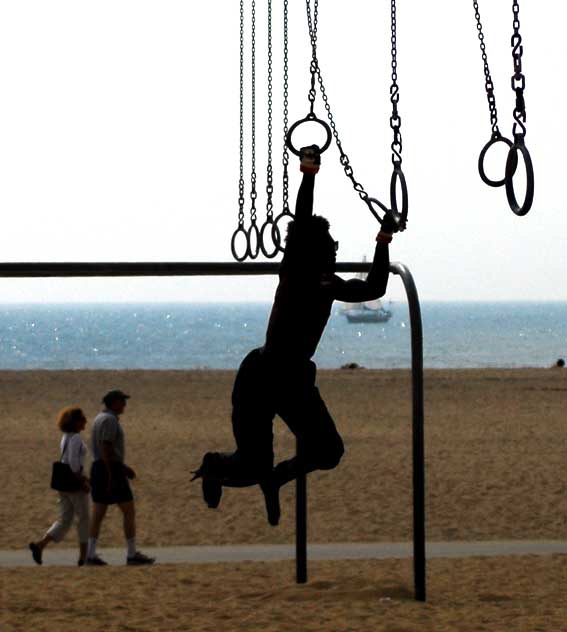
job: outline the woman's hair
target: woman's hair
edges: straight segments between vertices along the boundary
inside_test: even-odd
[[[75,432],[77,424],[85,418],[85,416],[81,408],[75,407],[66,407],[58,414],[57,423],[58,428],[63,432]]]

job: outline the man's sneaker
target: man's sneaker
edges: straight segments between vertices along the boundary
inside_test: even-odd
[[[265,481],[259,484],[264,495],[266,510],[269,524],[276,527],[279,523],[281,511],[280,509],[279,494],[279,490],[280,488],[278,484],[272,481]]]
[[[31,550],[33,559],[36,563],[36,564],[41,565],[42,563],[42,551],[40,547],[36,544],[33,542],[29,544],[29,549]]]
[[[127,565],[150,565],[155,562],[155,558],[149,557],[139,551],[137,551],[133,557],[127,557]]]
[[[203,458],[201,466],[194,474],[192,481],[202,477],[202,489],[203,497],[209,508],[215,509],[219,505],[222,495],[222,485],[218,475],[220,474],[220,454],[208,452]],[[217,478],[213,477],[216,472]]]
[[[95,557],[87,558],[85,561],[85,565],[88,566],[103,566],[108,564],[98,556],[93,556]]]

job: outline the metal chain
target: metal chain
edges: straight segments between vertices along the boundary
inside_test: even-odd
[[[514,73],[511,79],[511,85],[516,94],[516,102],[513,114],[515,122],[513,126],[513,134],[515,138],[519,137],[524,138],[526,133],[525,123],[526,119],[525,103],[524,99],[525,77],[522,71],[522,56],[523,52],[522,39],[520,33],[519,4],[518,0],[513,0],[513,28],[514,32],[511,39],[512,52],[514,68]],[[519,126],[522,130],[517,132]]]
[[[238,204],[239,208],[238,215],[238,226],[241,227],[244,225],[244,206],[245,202],[244,195],[244,190],[245,186],[244,181],[244,0],[240,0],[240,99],[239,122],[240,129],[239,146],[239,191]]]
[[[401,118],[398,113],[399,91],[399,87],[397,83],[397,33],[396,10],[396,0],[391,0],[391,63],[392,73],[391,75],[392,83],[390,87],[390,98],[392,105],[392,115],[390,118],[390,126],[393,131],[393,141],[391,145],[392,153],[392,162],[395,167],[400,167],[402,163],[402,158],[401,154],[402,150],[401,123]]]
[[[245,219],[244,214],[245,196],[244,169],[244,38],[245,21],[244,0],[240,0],[240,9],[239,74],[239,168],[238,225],[231,238],[231,251],[234,258],[240,262],[245,260],[250,254],[250,238],[248,233],[244,227]],[[244,241],[245,249],[239,251],[238,243]]]
[[[485,86],[489,106],[492,131],[492,137],[481,150],[478,161],[478,168],[481,179],[490,186],[495,187],[505,186],[506,194],[509,206],[516,215],[522,216],[528,213],[532,206],[534,193],[534,175],[533,166],[529,152],[524,142],[526,131],[525,123],[526,119],[525,104],[523,92],[525,88],[525,77],[522,73],[522,65],[521,60],[523,52],[522,39],[520,34],[519,7],[519,0],[512,0],[513,18],[513,34],[511,40],[514,73],[511,78],[511,86],[516,95],[516,101],[513,113],[514,122],[513,127],[514,142],[502,136],[498,127],[496,104],[494,94],[494,88],[488,65],[484,37],[477,0],[473,0],[479,40],[484,64]],[[494,144],[502,142],[509,147],[505,168],[504,178],[497,180],[489,178],[486,174],[484,166],[485,158],[488,151]],[[518,154],[522,156],[526,170],[526,189],[523,203],[519,205],[514,187],[514,176],[517,170],[518,162]]]
[[[312,59],[310,63],[311,85],[308,95],[308,99],[310,103],[310,114],[314,116],[314,105],[316,97],[316,90],[315,86],[318,69],[318,63],[316,49],[316,43],[318,23],[318,0],[314,0],[313,15],[311,19],[310,0],[307,0],[308,21],[310,33],[310,37],[312,48]],[[310,22],[312,18],[314,22]]]
[[[473,0],[473,5],[475,12],[475,17],[477,24],[478,38],[480,42],[480,46],[484,67],[485,83],[485,87],[489,108],[492,133],[492,138],[499,138],[501,135],[498,125],[498,118],[496,105],[496,101],[494,93],[494,86],[490,72],[484,39],[483,29],[477,0]]]
[[[280,226],[280,222],[292,219],[294,216],[290,209],[289,202],[289,150],[287,142],[288,130],[289,81],[288,62],[288,51],[289,47],[288,30],[288,0],[283,0],[283,138],[282,161],[282,211],[275,219],[272,226],[272,241],[276,249],[273,256],[279,252],[284,252],[285,248],[285,239],[282,234],[284,225]]]
[[[256,4],[256,0],[252,0],[251,21],[251,136],[252,140],[251,145],[251,190],[250,194],[251,202],[250,215],[251,223],[255,225],[256,219],[256,200],[257,196],[256,185],[257,178],[256,169],[256,135],[255,114],[256,88],[255,90],[256,70],[255,27],[255,20],[256,16],[255,12]]]
[[[272,159],[273,137],[273,84],[272,80],[273,76],[272,33],[272,0],[267,0],[267,101],[268,105],[267,112],[267,156],[266,179],[266,218],[257,235],[260,251],[268,258],[272,258],[276,256],[280,250],[280,243],[278,229],[273,219],[273,172]],[[273,249],[268,249],[268,242],[274,245]]]
[[[268,219],[272,219],[273,215],[273,203],[272,199],[273,193],[273,178],[272,155],[272,107],[273,103],[272,96],[272,0],[268,0],[268,23],[267,27],[268,49],[268,129],[267,133],[268,137],[268,147],[266,185],[266,192],[267,196],[266,207],[266,214]]]
[[[286,140],[288,132],[288,102],[289,94],[288,71],[288,0],[284,0],[283,33],[283,131],[283,154],[282,158],[283,170],[283,192],[282,196],[283,200],[283,212],[287,214],[290,210],[289,203],[289,176],[288,172],[289,158],[289,153]]]
[[[353,187],[361,199],[371,207],[368,201],[369,197],[364,188],[355,178],[353,170],[348,156],[343,149],[331,110],[318,61],[316,52],[317,40],[318,0],[314,0],[314,9],[312,18],[310,0],[306,0],[307,18],[313,56],[311,64],[311,70],[313,74],[314,67],[318,80],[319,88],[324,104],[333,136],[340,155],[340,163],[343,167],[346,176],[351,180]]]

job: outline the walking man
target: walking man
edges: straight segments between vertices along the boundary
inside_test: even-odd
[[[96,547],[101,525],[110,504],[117,504],[122,512],[124,532],[127,543],[127,565],[140,565],[153,564],[155,560],[137,550],[135,540],[136,535],[135,508],[133,496],[129,483],[136,475],[133,469],[125,464],[125,436],[118,417],[123,414],[130,396],[119,390],[111,390],[103,397],[104,409],[94,418],[91,445],[93,461],[91,468],[91,494],[93,502],[93,508],[90,526],[86,564],[96,566],[107,565],[96,553]]]

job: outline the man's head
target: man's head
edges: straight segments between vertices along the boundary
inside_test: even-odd
[[[127,400],[131,397],[120,390],[111,390],[104,396],[102,400],[107,409],[113,412],[118,415],[122,414],[127,404]]]
[[[328,221],[324,216],[314,215],[309,220],[306,229],[301,231],[301,236],[307,240],[309,248],[313,256],[312,258],[316,271],[324,273],[327,272],[334,272],[336,261],[336,254],[338,247],[338,242],[334,241],[329,231],[330,225]],[[293,249],[294,243],[298,238],[296,232],[296,222],[292,220],[287,227],[286,245]]]

